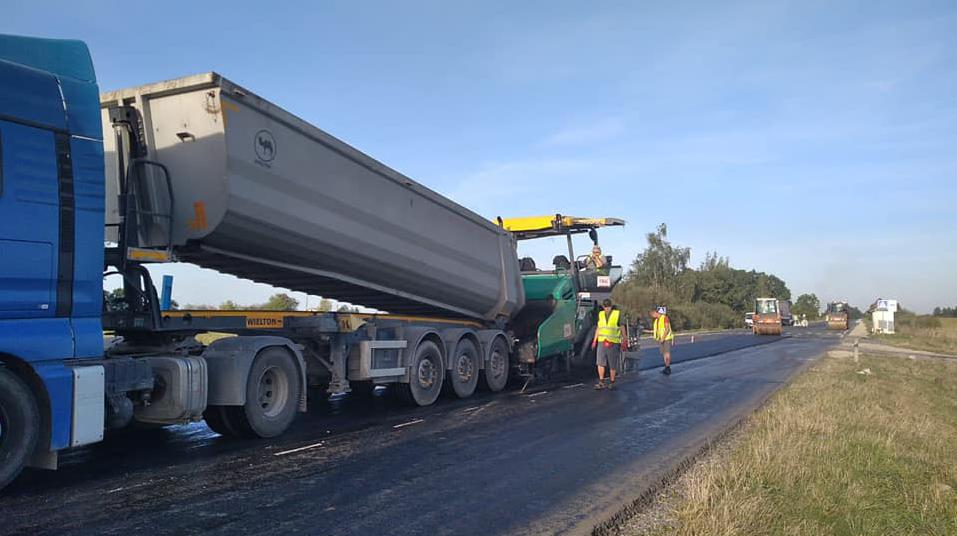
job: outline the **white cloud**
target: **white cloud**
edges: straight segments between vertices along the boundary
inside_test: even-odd
[[[626,124],[619,118],[606,118],[589,124],[571,127],[560,130],[547,137],[541,142],[541,146],[569,146],[590,145],[614,139],[624,133]]]

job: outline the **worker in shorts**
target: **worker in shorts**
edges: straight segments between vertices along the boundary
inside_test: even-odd
[[[671,350],[673,343],[674,335],[671,326],[670,320],[667,315],[667,309],[663,306],[659,306],[656,310],[651,313],[653,320],[653,337],[658,344],[664,361],[664,367],[661,372],[666,375],[671,375]]]
[[[596,361],[598,376],[598,382],[595,386],[596,390],[606,389],[605,374],[607,368],[609,372],[610,383],[606,387],[610,389],[614,387],[622,350],[627,348],[627,329],[618,309],[613,304],[610,299],[605,299],[602,304],[602,309],[598,314],[598,324],[591,348],[596,349]]]

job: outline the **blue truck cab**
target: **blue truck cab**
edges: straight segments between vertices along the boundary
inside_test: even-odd
[[[101,318],[103,297],[104,162],[98,88],[89,51],[83,42],[0,35],[0,488],[13,479],[26,464],[55,468],[57,450],[103,439],[104,367],[97,364],[103,358],[104,344]]]

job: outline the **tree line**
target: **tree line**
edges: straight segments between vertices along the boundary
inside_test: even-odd
[[[202,304],[187,304],[181,307],[175,300],[171,301],[171,310],[222,310],[226,311],[249,310],[274,311],[293,311],[298,310],[301,301],[286,293],[275,293],[268,298],[266,302],[259,304],[240,304],[232,300],[226,300],[218,305]],[[124,288],[118,288],[108,292],[104,291],[104,300],[109,311],[119,311],[125,309]],[[342,304],[337,307],[332,300],[321,298],[317,307],[309,310],[321,312],[358,312],[359,308]]]
[[[953,318],[957,317],[957,306],[953,307],[935,307],[933,311],[933,316],[938,317],[944,317]]]
[[[752,269],[746,270],[732,267],[729,259],[710,251],[697,268],[690,266],[691,248],[673,245],[668,238],[667,224],[661,223],[654,232],[646,234],[647,247],[637,255],[624,279],[614,290],[614,300],[632,319],[643,318],[658,305],[668,306],[672,323],[678,329],[741,327],[746,312],[752,311],[755,299],[759,297],[772,297],[784,300],[791,300],[791,292],[783,280],[774,275]],[[810,295],[805,300],[815,302],[819,305],[816,297]]]

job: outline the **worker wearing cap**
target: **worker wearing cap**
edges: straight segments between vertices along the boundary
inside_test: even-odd
[[[603,256],[601,248],[597,243],[592,247],[592,252],[586,262],[586,269],[595,271],[599,273],[606,273],[607,263],[606,258]]]
[[[598,390],[606,388],[605,377],[606,368],[609,369],[610,382],[607,388],[612,389],[616,380],[617,369],[620,359],[622,349],[627,349],[627,330],[619,310],[615,307],[610,299],[605,299],[602,304],[602,309],[598,314],[598,325],[592,343],[592,348],[596,350],[596,361],[598,376],[598,382],[594,387]]]
[[[656,310],[651,313],[653,320],[653,333],[654,339],[658,342],[665,365],[661,372],[666,375],[670,375],[671,371],[670,365],[671,361],[671,349],[674,336],[671,326],[670,320],[667,315],[667,309],[663,306],[659,306]]]

